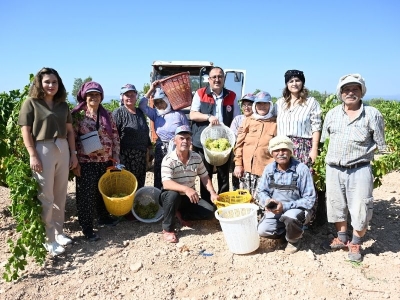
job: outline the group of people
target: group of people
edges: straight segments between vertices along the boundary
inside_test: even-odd
[[[191,125],[183,112],[173,110],[167,96],[158,86],[159,82],[154,82],[144,97],[137,103],[137,90],[133,84],[125,84],[120,91],[122,105],[112,113],[101,105],[104,95],[101,85],[94,81],[83,84],[77,96],[78,105],[70,112],[65,100],[67,93],[60,77],[54,69],[44,68],[37,73],[27,99],[22,105],[19,120],[25,145],[30,156],[30,166],[39,184],[38,197],[43,206],[42,217],[46,227],[47,242],[45,246],[51,255],[59,255],[65,251],[64,246],[73,241],[63,233],[64,211],[69,168],[76,174],[76,199],[79,223],[86,238],[93,242],[100,238],[93,230],[95,209],[99,225],[116,225],[117,221],[107,211],[97,186],[98,181],[112,163],[121,163],[136,176],[139,188],[145,185],[147,151],[152,148],[146,116],[153,121],[158,138],[155,144],[154,186],[161,189],[160,202],[164,210],[163,237],[166,242],[177,243],[176,220],[187,226],[190,220],[212,219],[218,194],[229,191],[229,171],[232,159],[220,166],[213,166],[206,161],[200,138],[202,131],[209,125],[226,124],[238,136],[233,151],[233,189],[241,188],[248,189],[264,213],[257,228],[260,236],[287,240],[286,253],[293,253],[299,250],[304,226],[314,218],[317,201],[312,165],[317,157],[319,143],[330,139],[326,159],[326,196],[328,221],[334,223],[338,232],[337,237],[323,244],[323,249],[332,250],[349,248],[349,260],[361,261],[360,245],[372,215],[373,203],[373,180],[370,163],[376,149],[385,150],[383,116],[374,108],[363,105],[362,98],[366,92],[365,82],[358,73],[341,77],[337,86],[337,96],[343,103],[329,111],[322,125],[320,104],[307,92],[303,71],[290,70],[285,73],[285,85],[282,96],[273,104],[270,93],[263,91],[237,99],[236,94],[224,87],[224,70],[215,66],[209,72],[208,85],[195,91],[190,112]],[[85,151],[81,137],[96,131],[102,147],[90,153]],[[350,241],[347,235],[347,217],[350,213],[353,233]],[[212,181],[214,168],[217,172],[218,190],[213,189]],[[200,194],[195,189],[195,176],[201,177]],[[151,97],[154,102],[154,109],[147,104]]]

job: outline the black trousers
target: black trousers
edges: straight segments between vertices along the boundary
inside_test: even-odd
[[[229,172],[231,161],[229,158],[225,164],[216,167],[217,171],[218,189],[217,194],[223,193],[229,191]],[[209,176],[212,181],[214,166],[209,164],[206,160],[204,156],[204,152],[203,148],[200,148],[193,146],[193,150],[200,155],[207,170]],[[211,203],[211,197],[209,192],[203,184],[200,184],[200,192],[201,198]]]
[[[189,198],[185,195],[180,195],[179,192],[167,190],[163,190],[160,195],[159,202],[162,207],[164,211],[164,216],[162,224],[162,228],[166,231],[171,232],[175,229],[175,216],[177,211],[180,211],[181,215],[184,220],[205,220],[213,218],[215,207],[204,200],[202,198],[197,204],[190,202]]]
[[[76,178],[76,201],[78,220],[83,232],[85,235],[93,233],[93,224],[95,209],[99,219],[110,217],[105,205],[101,194],[98,189],[98,182],[102,175],[106,172],[107,168],[113,164],[109,161],[107,162],[98,162],[80,163],[81,169],[81,176]]]

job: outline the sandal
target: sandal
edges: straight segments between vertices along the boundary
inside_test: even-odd
[[[178,239],[175,233],[176,232],[170,232],[163,230],[163,232],[162,232],[164,240],[169,243],[177,243],[178,241]]]
[[[183,228],[184,227],[192,227],[192,223],[188,221],[185,221],[182,217],[180,212],[178,210],[176,213],[176,217]]]

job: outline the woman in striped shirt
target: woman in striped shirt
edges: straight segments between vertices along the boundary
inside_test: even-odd
[[[283,91],[283,97],[277,100],[277,129],[278,135],[283,135],[287,136],[293,141],[294,147],[293,155],[311,168],[312,163],[314,163],[318,153],[318,146],[320,138],[322,124],[321,115],[321,109],[319,103],[312,97],[308,97],[308,89],[304,87],[305,79],[303,72],[298,70],[289,70],[284,74],[286,86]]]

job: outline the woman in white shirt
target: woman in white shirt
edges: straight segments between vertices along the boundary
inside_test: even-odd
[[[277,129],[278,135],[284,135],[289,137],[294,143],[294,151],[293,155],[311,168],[312,163],[314,163],[318,153],[318,146],[320,138],[322,124],[320,104],[312,97],[308,97],[308,89],[304,87],[305,79],[303,72],[298,70],[289,70],[284,74],[286,86],[283,91],[283,97],[277,100]]]

